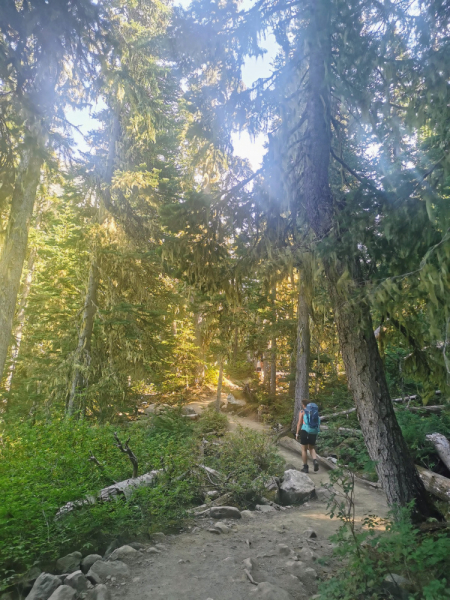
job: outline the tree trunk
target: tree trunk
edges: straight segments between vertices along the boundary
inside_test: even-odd
[[[200,325],[202,321],[202,314],[199,312],[194,314],[194,326],[196,343],[197,349],[197,353],[198,363],[196,367],[196,384],[201,386],[203,383],[205,372],[203,345],[202,333]]]
[[[224,358],[220,357],[219,362],[219,374],[217,390],[216,403],[215,407],[217,412],[220,412],[221,400],[222,385],[223,377],[223,359]]]
[[[291,428],[294,433],[296,430],[303,399],[309,399],[309,377],[310,355],[310,338],[309,315],[309,308],[306,289],[307,283],[303,273],[301,273],[299,282],[298,317],[297,334],[297,349],[296,372],[294,413]]]
[[[11,343],[13,322],[23,266],[26,257],[29,226],[32,215],[43,162],[43,143],[27,145],[23,153],[18,167],[10,214],[4,243],[0,256],[0,380],[4,371],[9,345]]]
[[[80,388],[85,387],[87,381],[86,372],[89,367],[91,358],[91,343],[95,317],[97,309],[97,295],[99,283],[99,275],[95,251],[90,266],[88,286],[84,306],[82,323],[78,339],[78,344],[75,352],[73,364],[73,369],[67,402],[67,415],[70,416],[74,413],[75,407],[75,400]]]
[[[338,259],[325,259],[324,264],[328,287],[338,329],[340,346],[346,370],[349,387],[353,395],[362,432],[371,459],[376,462],[377,473],[386,493],[389,504],[404,506],[414,500],[414,516],[416,520],[431,517],[443,518],[430,501],[410,455],[396,419],[374,333],[369,307],[361,296],[352,300],[352,294],[359,289],[355,281],[361,281],[356,245],[354,246],[355,258],[348,257],[348,250],[341,252],[346,262]],[[327,0],[310,0],[309,7],[310,17],[307,41],[309,61],[308,86],[305,113],[306,124],[305,133],[302,196],[309,225],[319,239],[335,234],[336,255],[339,255],[339,239],[335,222],[333,202],[329,181],[329,161],[331,150],[331,95],[328,75],[331,71],[330,11]]]
[[[272,323],[273,332],[273,336],[271,340],[271,351],[270,374],[270,382],[269,393],[272,398],[276,398],[277,388],[276,374],[277,370],[277,340],[275,330],[277,319],[275,302],[276,304],[276,285],[273,286],[271,294],[273,314]]]
[[[5,385],[6,391],[10,391],[20,349],[25,321],[25,313],[31,288],[32,279],[33,279],[34,266],[37,254],[37,250],[34,246],[30,252],[27,264],[27,273],[24,281],[18,308],[16,320],[17,324],[14,331],[13,340],[13,345],[11,351],[11,358]]]

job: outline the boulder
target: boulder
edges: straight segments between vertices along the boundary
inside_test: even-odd
[[[89,590],[86,596],[86,600],[111,600],[111,594],[108,588],[104,584],[100,584]]]
[[[252,511],[248,510],[245,510],[241,511],[241,517],[244,519],[254,519],[256,515]]]
[[[74,600],[77,594],[76,590],[72,587],[67,585],[62,585],[55,590],[50,597],[49,600]]]
[[[242,399],[237,399],[230,393],[229,395],[228,393],[226,404],[237,406],[242,406],[240,407],[246,406],[246,401]]]
[[[71,573],[80,569],[80,565],[82,557],[82,554],[79,552],[73,552],[61,558],[56,561],[56,567],[57,573],[61,574],[66,573]]]
[[[241,513],[237,508],[228,506],[217,506],[210,509],[210,514],[211,518],[218,519],[241,519]]]
[[[102,560],[102,556],[101,556],[97,554],[91,554],[87,556],[81,561],[81,570],[84,574],[88,573],[92,565],[98,560]]]
[[[198,415],[194,408],[191,407],[187,405],[188,406],[183,406],[181,410],[181,413],[186,416],[193,415],[198,416]]]
[[[268,582],[261,582],[250,592],[251,598],[254,598],[258,600],[292,600],[291,595],[285,590]]]
[[[19,584],[23,594],[28,593],[31,589],[34,583],[39,576],[43,572],[37,566],[33,566],[20,580]],[[3,596],[0,596],[0,600],[3,600]],[[6,600],[6,594],[4,599]]]
[[[161,554],[161,551],[155,547],[150,547],[145,551],[149,554]]]
[[[130,570],[128,566],[124,562],[117,560],[108,562],[100,560],[93,564],[89,572],[90,573],[91,571],[95,573],[99,576],[102,581],[105,581],[108,576],[113,577],[119,578],[123,578],[129,576]]]
[[[281,504],[285,505],[300,504],[305,502],[315,496],[315,487],[314,483],[308,475],[299,471],[292,469],[285,471],[283,481],[280,487],[280,500]]]
[[[106,550],[104,556],[105,559],[109,558],[113,551],[119,547],[120,547],[120,544],[116,538],[115,540],[111,541]]]
[[[27,597],[27,600],[47,600],[52,594],[62,583],[61,578],[51,574],[47,573],[41,573],[34,583],[33,587]]]
[[[124,545],[114,550],[109,557],[108,560],[112,561],[121,560],[125,562],[131,562],[135,560],[140,554],[137,550],[128,545]]]
[[[89,585],[88,580],[81,570],[79,570],[67,576],[64,581],[64,585],[72,587],[78,593],[84,592],[88,589]]]
[[[313,583],[317,580],[317,573],[313,568],[309,567],[305,568],[304,568],[302,572],[299,576],[300,580],[304,583],[311,585]]]

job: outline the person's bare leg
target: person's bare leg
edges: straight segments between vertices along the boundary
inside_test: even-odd
[[[315,446],[311,445],[309,445],[309,449],[311,456],[313,460],[314,467],[314,471],[317,472],[319,469],[319,465],[317,459],[317,455],[315,450]]]
[[[301,445],[301,449],[303,464],[306,465],[307,465],[308,462],[307,453],[308,446],[306,445]]]

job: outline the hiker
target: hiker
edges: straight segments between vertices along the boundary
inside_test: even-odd
[[[300,431],[300,442],[302,449],[302,453],[303,467],[301,472],[308,473],[309,471],[307,455],[307,450],[309,449],[314,465],[314,472],[319,471],[319,466],[315,450],[316,439],[320,429],[320,420],[318,406],[314,403],[309,403],[308,400],[302,400],[302,410],[300,411],[296,434],[296,439],[298,439],[299,429]]]

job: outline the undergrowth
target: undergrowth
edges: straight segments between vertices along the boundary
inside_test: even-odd
[[[320,585],[321,597],[331,600],[378,600],[392,598],[404,598],[410,600],[444,600],[450,597],[449,577],[450,557],[450,537],[448,532],[423,533],[411,523],[411,506],[406,508],[396,508],[390,512],[387,519],[382,519],[372,515],[363,520],[362,527],[357,527],[355,520],[353,488],[354,484],[351,477],[346,476],[340,471],[331,473],[331,484],[338,486],[341,491],[338,495],[334,494],[329,504],[330,516],[340,518],[341,526],[338,531],[331,539],[336,545],[334,552],[340,566],[338,573],[330,580]],[[399,581],[396,576],[403,577],[401,589],[395,581]]]
[[[245,430],[226,435],[227,418],[213,410],[206,410],[197,423],[184,419],[179,409],[170,409],[152,419],[114,427],[110,424],[96,425],[82,420],[60,419],[10,426],[2,431],[0,450],[0,591],[15,581],[34,564],[50,569],[54,560],[65,553],[77,550],[83,553],[103,552],[110,541],[117,538],[124,542],[148,538],[148,534],[154,530],[179,528],[188,516],[188,508],[203,503],[205,491],[213,486],[199,465],[203,462],[212,466],[220,472],[220,480],[214,481],[220,493],[229,493],[238,506],[245,507],[256,502],[268,476],[280,473],[280,463],[273,445],[265,435]],[[139,461],[139,475],[158,469],[162,471],[152,487],[141,487],[129,499],[78,507],[62,518],[55,519],[58,509],[69,502],[97,495],[100,489],[132,476],[132,469],[128,458],[115,447],[114,432],[124,441],[129,438],[129,444]]]

